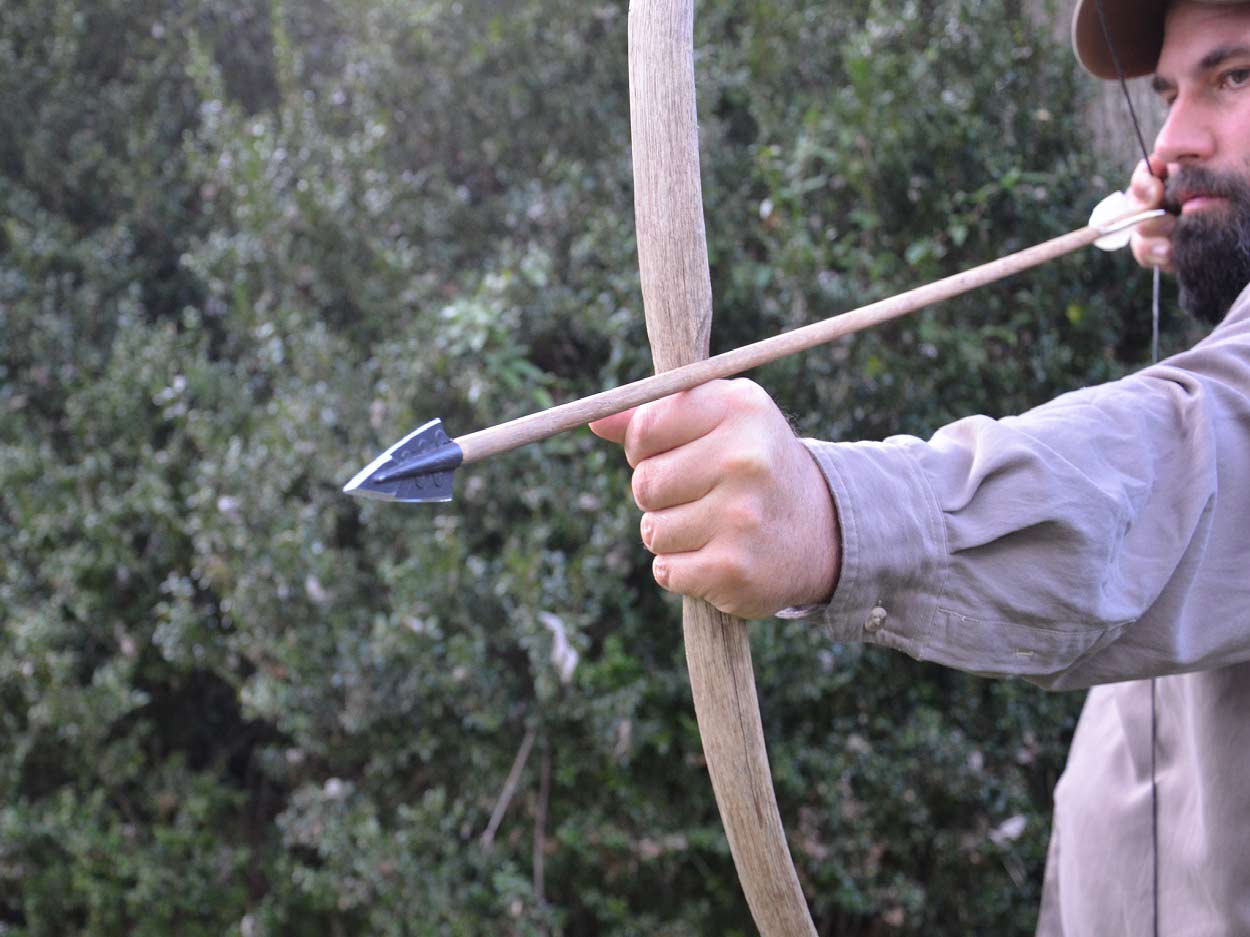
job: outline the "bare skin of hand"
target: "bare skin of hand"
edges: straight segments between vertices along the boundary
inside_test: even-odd
[[[1165,272],[1172,273],[1171,235],[1176,222],[1176,217],[1170,214],[1139,224],[1132,235],[1131,247],[1134,258],[1144,267],[1158,267]],[[1139,163],[1131,179],[1128,194],[1135,207],[1141,210],[1163,207],[1165,187],[1164,183],[1167,173],[1166,163],[1157,156],[1151,156],[1149,169],[1144,161]]]
[[[632,493],[642,513],[642,543],[654,554],[653,573],[658,584],[669,591],[704,599],[725,613],[745,618],[766,618],[784,607],[827,601],[834,589],[840,564],[840,534],[833,500],[818,466],[766,392],[749,380],[717,381],[591,424],[593,433],[622,445],[633,470]]]

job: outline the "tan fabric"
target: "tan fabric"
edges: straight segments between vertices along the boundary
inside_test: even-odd
[[[837,501],[844,541],[843,575],[830,605],[791,613],[824,620],[836,641],[869,641],[970,672],[1018,676],[1052,689],[1096,688],[1090,693],[1057,794],[1053,840],[1039,930],[1044,937],[1104,937],[1151,934],[1150,678],[1157,675],[1160,905],[1162,935],[1250,935],[1250,288],[1213,333],[1194,348],[1120,381],[1069,394],[1016,418],[969,417],[938,432],[930,442],[899,436],[880,443],[808,443]]]

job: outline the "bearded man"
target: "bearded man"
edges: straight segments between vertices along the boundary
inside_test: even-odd
[[[1203,937],[1250,935],[1250,289],[1250,3],[1149,0],[1102,0],[1108,28],[1101,28],[1096,0],[1079,0],[1072,31],[1077,58],[1097,76],[1148,74],[1169,111],[1152,156],[1132,177],[1129,196],[1139,208],[1167,206],[1173,214],[1140,228],[1132,247],[1138,261],[1177,273],[1183,308],[1216,328],[1194,348],[1122,380],[1072,393],[1019,416],[996,420],[977,415],[945,427],[928,441],[898,436],[881,443],[830,443],[796,439],[771,399],[750,381],[722,381],[598,422],[594,431],[625,446],[656,582],[742,617],[800,617],[825,623],[836,640],[874,643],[975,673],[1019,676],[1053,689],[1091,688],[1059,786],[1038,933],[1046,937],[1167,934]]]

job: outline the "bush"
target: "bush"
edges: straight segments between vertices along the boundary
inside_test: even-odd
[[[274,4],[19,0],[0,7],[0,800],[0,934],[734,935],[752,933],[712,801],[687,691],[675,604],[651,587],[620,455],[578,432],[462,472],[455,505],[411,508],[356,503],[338,489],[377,450],[434,414],[461,433],[647,373],[633,241],[623,3],[357,0]],[[1077,226],[1105,186],[1082,147],[1082,84],[1069,57],[1005,1],[707,3],[698,12],[698,71],[718,350],[835,313]],[[1035,916],[1050,801],[1079,700],[953,673],[774,622],[753,626],[757,675],[783,818],[814,916],[825,934],[1026,934]],[[1126,259],[1079,255],[857,339],[767,367],[757,375],[806,433],[831,439],[924,433],[965,412],[1005,413],[1122,372],[1143,359],[1142,295]],[[505,783],[519,750],[528,752],[509,803]]]

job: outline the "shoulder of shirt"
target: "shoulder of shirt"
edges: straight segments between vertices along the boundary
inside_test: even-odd
[[[1227,314],[1214,331],[1220,331],[1229,326],[1243,326],[1250,323],[1250,285],[1247,285],[1232,304]]]

